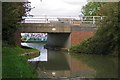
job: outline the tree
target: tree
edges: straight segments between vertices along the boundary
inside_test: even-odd
[[[2,37],[3,43],[5,41],[9,44],[14,44],[15,40],[14,42],[14,34],[18,27],[20,27],[21,24],[18,22],[21,22],[23,20],[22,17],[23,16],[27,15],[26,14],[26,10],[28,10],[25,2],[3,2],[2,5]]]
[[[119,13],[119,8],[120,6],[118,2],[111,2],[113,3],[107,2],[109,3],[105,3],[104,6],[103,5],[98,13],[99,14],[101,14],[103,16],[107,16],[106,19],[101,22],[100,27],[97,32],[95,36],[96,38],[97,36],[96,41],[98,37],[99,40],[98,41],[99,45],[100,44],[99,42],[105,43],[103,44],[105,45],[100,47],[105,47],[104,49],[98,48],[100,49],[105,53],[103,54],[107,53],[106,54],[114,53],[114,54],[118,53],[118,49],[120,37],[119,38],[120,34],[120,27],[118,23],[118,16],[120,12]]]
[[[84,6],[83,6],[82,10],[82,14],[85,16],[95,16],[100,14],[97,14],[99,11],[101,7],[104,3],[96,2],[89,2]]]
[[[117,54],[118,52],[118,44],[119,44],[118,40],[120,40],[120,35],[119,31],[120,33],[120,28],[118,24],[118,19],[119,11],[118,9],[120,8],[118,8],[120,5],[119,6],[117,2],[111,2],[113,3],[107,2],[109,3],[105,3],[101,8],[97,14],[101,14],[102,16],[106,16],[106,17],[101,23],[97,24],[100,25],[100,26],[97,31],[95,35],[95,37],[94,35],[91,41],[92,42],[91,45],[93,45],[88,48],[91,48],[91,52],[93,52],[97,54],[113,54],[111,53]],[[94,48],[92,48],[92,46],[97,46]]]

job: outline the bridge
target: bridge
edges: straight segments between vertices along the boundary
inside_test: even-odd
[[[48,17],[44,16],[46,17],[23,17],[23,19],[26,19],[20,23],[22,23],[22,27],[17,31],[16,36],[16,44],[19,45],[21,41],[20,39],[21,37],[20,38],[20,33],[48,33],[48,38],[47,45],[52,46],[57,46],[62,47],[69,48],[74,45],[75,45],[88,38],[94,35],[97,29],[96,24],[96,22],[103,19],[105,17],[99,16],[86,16],[78,18],[74,17],[59,17],[61,18],[55,17]]]

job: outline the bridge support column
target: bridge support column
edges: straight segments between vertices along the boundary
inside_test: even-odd
[[[72,47],[74,45],[80,44],[79,43],[88,38],[94,35],[96,31],[96,28],[92,27],[82,27],[74,26],[72,27],[71,38],[71,43]]]
[[[79,32],[75,31],[77,32],[72,32],[71,35],[71,43],[72,45],[76,45],[83,41],[84,40],[94,35],[96,33],[94,32]]]

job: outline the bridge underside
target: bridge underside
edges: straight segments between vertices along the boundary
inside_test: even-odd
[[[48,33],[48,40],[47,44],[49,47],[53,47],[64,48],[70,48],[71,44],[71,38],[70,33]]]

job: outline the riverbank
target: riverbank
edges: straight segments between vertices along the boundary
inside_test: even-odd
[[[24,56],[18,56],[24,53],[34,52],[38,52],[38,50],[34,49],[25,49],[18,47],[12,47],[8,46],[10,47],[3,47],[2,50],[2,77],[5,78],[35,78],[37,77],[37,73],[35,72],[33,68],[27,61],[28,57]]]
[[[112,46],[108,46],[112,44],[112,43],[116,43],[111,41],[111,43],[106,41],[107,42],[101,41],[103,40],[99,41],[100,40],[97,35],[94,36],[85,40],[78,44],[71,47],[70,50],[71,53],[82,54],[90,54],[103,55],[118,56],[118,51],[119,53],[118,48],[118,44],[115,44],[113,48],[110,47]]]

